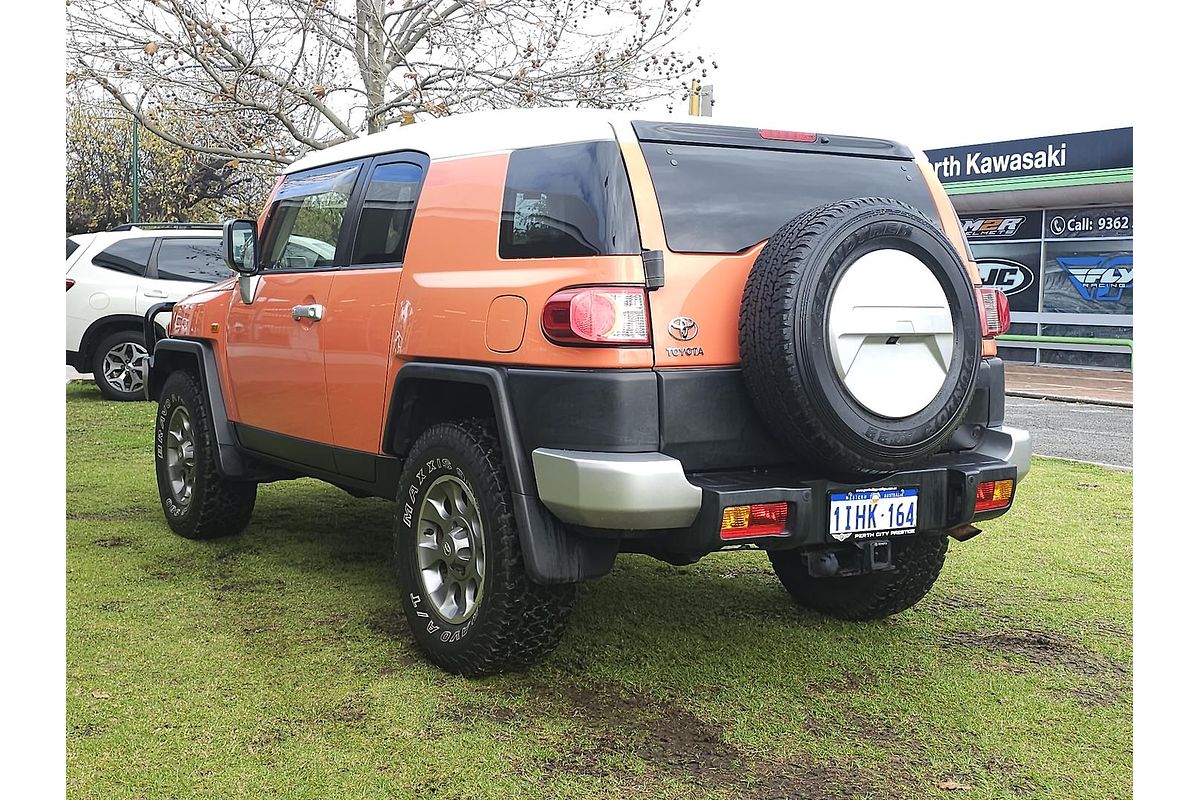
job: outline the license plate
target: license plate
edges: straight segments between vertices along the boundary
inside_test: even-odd
[[[895,535],[915,533],[917,517],[918,490],[914,488],[871,488],[842,493],[830,493],[829,520],[829,534],[839,542],[852,538],[868,538],[884,535]]]

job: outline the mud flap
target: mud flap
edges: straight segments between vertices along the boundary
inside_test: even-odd
[[[513,492],[513,506],[527,573],[531,579],[540,584],[574,583],[586,579],[600,577],[611,571],[619,546],[619,540],[580,536],[570,531],[543,506],[537,497]]]

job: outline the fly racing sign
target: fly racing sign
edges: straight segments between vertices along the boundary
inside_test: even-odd
[[[940,180],[945,183],[1013,177],[1084,172],[1132,167],[1132,128],[1116,129],[937,149],[925,151]]]

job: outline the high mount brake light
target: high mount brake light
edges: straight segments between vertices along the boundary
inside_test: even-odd
[[[817,141],[817,134],[809,132],[800,132],[769,129],[759,129],[759,134],[762,139],[772,140],[793,141],[811,143]]]
[[[984,337],[994,337],[1006,333],[1010,327],[1010,306],[1007,296],[999,289],[992,287],[981,287],[976,290],[978,296],[981,327]]]
[[[650,344],[646,295],[643,287],[613,286],[609,287],[580,287],[558,291],[546,301],[542,314],[543,332],[550,341],[563,344],[604,345],[646,345]]]

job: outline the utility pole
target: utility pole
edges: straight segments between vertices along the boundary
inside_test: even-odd
[[[136,225],[139,221],[139,170],[138,165],[139,157],[139,122],[137,116],[133,116],[131,159],[131,223]]]
[[[713,85],[701,85],[700,80],[692,80],[689,97],[689,116],[712,116],[713,106]]]
[[[136,224],[140,221],[139,204],[140,177],[139,170],[139,116],[145,96],[139,99],[136,111],[133,116],[132,126],[131,169],[131,224]]]

